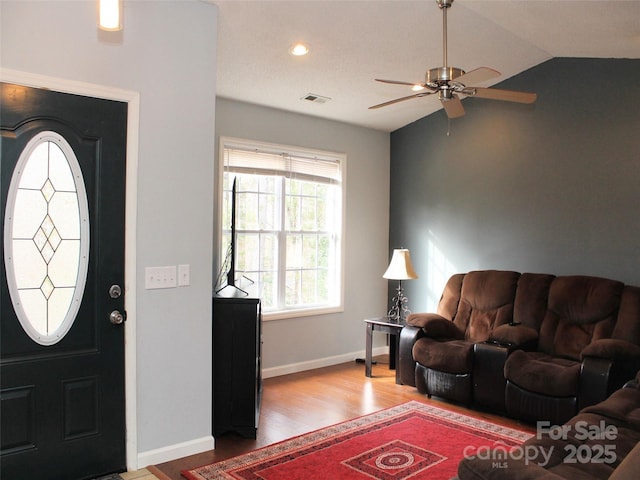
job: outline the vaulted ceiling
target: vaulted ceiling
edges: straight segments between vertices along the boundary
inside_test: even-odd
[[[217,92],[218,96],[388,131],[392,131],[442,108],[436,95],[413,99],[380,109],[368,110],[369,106],[410,94],[409,87],[375,82],[374,78],[423,82],[426,69],[443,66],[443,36],[442,13],[435,0],[287,0],[209,0],[219,6]],[[448,65],[469,71],[482,66],[493,68],[503,73],[498,79],[477,86],[490,86],[554,57],[617,58],[640,58],[640,0],[455,0],[448,12]],[[306,42],[311,48],[309,55],[295,58],[287,50],[295,42]],[[329,98],[324,103],[304,100],[308,94]],[[594,93],[606,94],[609,85],[594,85]]]

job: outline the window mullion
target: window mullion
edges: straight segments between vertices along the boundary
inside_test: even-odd
[[[279,201],[280,213],[278,225],[278,284],[278,309],[282,310],[285,306],[286,296],[286,233],[285,229],[286,219],[285,176],[279,176],[276,186],[277,197]]]

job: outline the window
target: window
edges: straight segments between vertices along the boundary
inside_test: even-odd
[[[262,299],[262,308],[266,319],[336,311],[342,308],[342,214],[344,183],[343,178],[345,155],[221,138],[221,160],[223,172],[221,258],[225,260],[217,287],[225,286],[230,259],[233,193],[235,183],[235,283],[239,286],[254,280],[259,286]]]
[[[26,333],[37,343],[43,345],[52,345],[60,341],[70,329],[76,317],[83,295],[88,266],[89,233],[88,206],[81,170],[76,157],[69,143],[56,132],[44,131],[32,138],[20,155],[9,188],[5,217],[4,234],[5,260],[9,293],[19,321]]]

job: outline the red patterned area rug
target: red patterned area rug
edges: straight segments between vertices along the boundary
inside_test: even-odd
[[[407,403],[325,428],[268,446],[234,458],[182,472],[188,480],[232,479],[237,480],[424,480],[449,479],[456,476],[458,463],[464,457],[494,447],[507,449],[519,445],[532,434],[505,427],[415,401]]]

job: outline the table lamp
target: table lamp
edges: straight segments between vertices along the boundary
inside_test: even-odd
[[[402,280],[417,279],[418,277],[411,263],[410,254],[408,249],[400,248],[402,249],[394,249],[391,261],[387,269],[383,275],[383,278],[399,281],[395,296],[393,297],[391,309],[389,310],[388,315],[392,320],[397,321],[405,320],[410,311],[407,306],[408,299],[404,294],[402,286]]]

